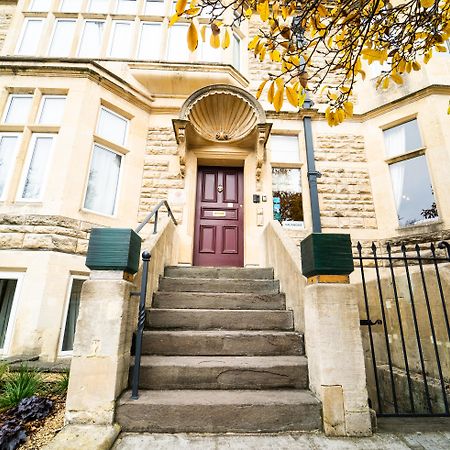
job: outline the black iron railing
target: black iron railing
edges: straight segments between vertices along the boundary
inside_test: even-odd
[[[369,386],[369,395],[372,405],[380,416],[450,416],[448,386],[450,375],[450,360],[449,356],[450,336],[449,317],[446,296],[450,298],[449,286],[443,287],[440,264],[450,262],[450,243],[440,242],[437,248],[443,251],[438,255],[436,247],[433,243],[425,250],[429,250],[429,256],[424,256],[423,251],[418,244],[408,250],[404,244],[395,252],[390,244],[386,244],[386,256],[378,256],[376,244],[372,243],[370,255],[363,255],[362,245],[358,242],[357,247],[358,255],[354,257],[356,265],[359,265],[366,318],[361,321],[366,346]]]
[[[162,206],[166,207],[168,215],[172,220],[175,225],[177,225],[177,222],[175,218],[167,201],[163,200],[147,215],[142,223],[138,225],[138,226],[135,230],[136,233],[139,233],[146,224],[150,222],[150,221],[154,216],[154,225],[153,234],[157,234],[158,219],[159,215],[159,211]]]

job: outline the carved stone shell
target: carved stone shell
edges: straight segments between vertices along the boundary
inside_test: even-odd
[[[216,92],[212,95],[207,95],[197,100],[191,107],[188,112],[188,118],[199,135],[208,140],[218,142],[223,141],[230,142],[237,141],[247,136],[253,130],[257,123],[257,118],[254,108],[246,101],[242,98],[227,92]]]

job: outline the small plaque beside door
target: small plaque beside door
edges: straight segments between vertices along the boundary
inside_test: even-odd
[[[212,216],[215,217],[224,217],[226,216],[226,212],[224,211],[212,211]]]

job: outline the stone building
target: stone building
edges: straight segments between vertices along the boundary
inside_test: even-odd
[[[350,233],[354,241],[412,240],[421,241],[444,239],[450,236],[449,168],[450,164],[450,129],[447,108],[450,90],[450,53],[439,53],[419,72],[410,73],[404,84],[385,91],[375,90],[375,80],[383,67],[369,67],[367,80],[357,85],[355,116],[336,128],[328,127],[319,95],[312,109],[297,111],[288,106],[278,114],[263,99],[259,103],[253,96],[263,76],[272,69],[269,62],[261,63],[247,52],[247,33],[259,25],[255,22],[234,30],[230,48],[214,50],[202,42],[192,55],[185,44],[186,25],[182,20],[170,29],[167,22],[175,4],[169,0],[0,0],[0,287],[0,351],[3,356],[38,356],[44,362],[71,355],[81,286],[90,273],[84,264],[91,227],[135,227],[159,201],[168,200],[179,223],[177,261],[181,265],[202,265],[263,267],[267,265],[263,242],[264,229],[274,218],[281,223],[284,238],[298,244],[312,229],[303,117],[311,117],[316,166],[322,175],[318,182],[322,231]],[[207,220],[223,217],[226,223],[216,230]],[[216,192],[225,192],[219,205]]]

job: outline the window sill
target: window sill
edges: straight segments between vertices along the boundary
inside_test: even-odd
[[[80,211],[82,213],[91,215],[98,216],[110,219],[117,219],[117,214],[115,213],[112,215],[91,210],[85,208],[81,208]]]
[[[438,220],[429,219],[431,220],[426,220],[422,222],[411,225],[400,226],[396,228],[396,231],[403,232],[405,232],[417,230],[422,230],[425,228],[440,228],[440,226],[445,222],[441,219],[436,219]]]

